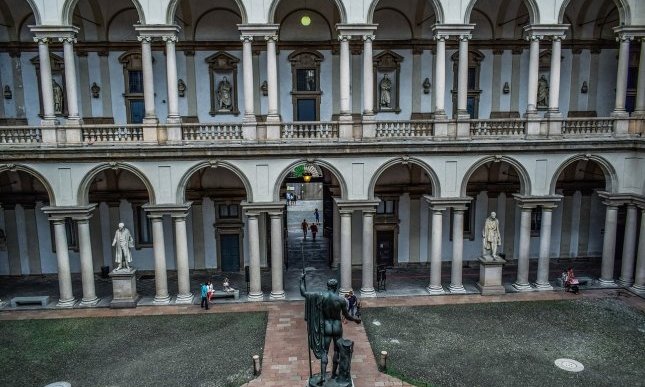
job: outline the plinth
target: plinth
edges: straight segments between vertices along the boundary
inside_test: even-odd
[[[488,257],[479,257],[480,267],[480,277],[477,285],[480,289],[482,295],[488,295],[503,294],[505,293],[505,289],[502,284],[502,271],[503,267],[506,262],[505,259]]]
[[[113,292],[113,298],[110,305],[111,308],[135,308],[140,297],[139,296],[136,289],[136,269],[132,268],[124,269],[114,270],[108,274],[112,278]]]

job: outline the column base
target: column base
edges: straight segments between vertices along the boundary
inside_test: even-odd
[[[452,294],[465,294],[466,292],[465,288],[461,284],[459,285],[455,285],[451,284],[449,287],[449,292]]]
[[[79,305],[81,306],[88,307],[92,307],[97,305],[100,300],[98,297],[94,297],[93,299],[82,299]]]
[[[544,117],[550,119],[561,119],[562,117],[562,115],[560,111],[558,110],[550,110],[546,112]]]
[[[617,284],[625,287],[629,287],[633,285],[634,281],[633,279],[627,279],[619,278],[617,282]]]
[[[69,308],[73,307],[76,303],[76,299],[74,298],[70,298],[72,299],[63,300],[59,300],[56,305],[56,307],[61,308]]]
[[[612,279],[602,279],[602,278],[597,280],[600,286],[605,287],[617,287],[617,286],[616,282]]]
[[[629,289],[641,295],[645,295],[645,285],[634,285]]]
[[[159,121],[157,117],[145,117],[143,120],[143,124],[146,125],[156,125],[160,122]]]
[[[153,300],[153,304],[156,305],[166,305],[170,303],[171,297],[168,295],[164,295],[166,296],[155,296]]]
[[[173,125],[177,124],[181,124],[181,116],[168,116],[167,119],[167,124]]]
[[[257,292],[259,293],[249,293],[248,297],[248,301],[258,302],[264,300],[264,294],[261,292]]]
[[[430,286],[426,287],[426,291],[430,294],[428,295],[441,295],[445,294],[445,291],[442,286],[428,285]]]
[[[374,288],[372,287],[368,288],[361,288],[360,292],[362,298],[372,298],[376,297],[376,293]]]
[[[624,119],[629,118],[629,114],[627,111],[623,110],[614,110],[610,115],[611,117],[616,118]]]
[[[353,291],[353,289],[351,288],[341,288],[339,291],[339,293],[341,296],[345,296],[347,294],[351,291]]]
[[[539,118],[539,116],[537,110],[527,110],[524,115],[525,118],[531,118],[535,119]]]
[[[272,291],[270,294],[270,300],[283,300],[287,297],[286,296],[284,291],[274,292]]]
[[[553,290],[553,288],[551,284],[547,282],[548,283],[541,283],[536,282],[534,285],[535,289],[539,291],[548,291]]]
[[[178,294],[175,301],[175,304],[191,304],[193,303],[194,295],[191,293],[187,293],[189,294]]]
[[[516,289],[516,290],[521,292],[526,291],[530,291],[534,289],[527,283],[518,283],[516,282],[511,285]]]

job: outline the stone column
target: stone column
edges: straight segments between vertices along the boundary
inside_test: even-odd
[[[645,206],[641,206],[641,220],[639,241],[637,263],[636,262],[635,280],[632,289],[642,294],[645,293]]]
[[[95,305],[98,301],[95,289],[93,262],[89,221],[91,214],[89,215],[76,219],[78,231],[80,259],[83,294],[81,305]]]
[[[332,250],[332,268],[335,269],[339,268],[340,264],[340,250],[341,242],[340,231],[341,227],[339,210],[337,205],[334,201],[333,206],[334,211],[333,214],[333,232],[332,239],[333,237]]]
[[[465,293],[465,289],[462,282],[463,249],[463,235],[464,215],[465,207],[453,207],[453,254],[451,268],[451,282],[449,289],[451,293]]]
[[[155,108],[154,83],[152,61],[152,53],[151,44],[152,38],[148,36],[138,36],[138,40],[141,42],[142,48],[142,68],[143,76],[144,96],[145,114],[144,123],[155,124],[158,122],[156,115]]]
[[[526,38],[530,41],[529,56],[529,63],[528,86],[528,95],[526,115],[529,116],[537,114],[537,94],[538,84],[539,62],[539,41],[542,37],[535,35],[531,35]],[[513,86],[517,88],[517,85]]]
[[[373,97],[374,91],[373,59],[372,47],[372,43],[375,38],[375,35],[364,35],[363,38],[364,43],[363,60],[363,116],[371,116],[375,113],[373,111],[374,105]]]
[[[78,104],[77,92],[76,67],[73,43],[76,43],[76,38],[72,37],[66,37],[64,38],[59,38],[59,41],[63,42],[64,56],[65,82],[67,102],[68,119],[70,124],[77,124],[80,119]]]
[[[629,51],[630,41],[633,37],[624,34],[620,34],[616,39],[619,43],[619,53],[616,84],[615,108],[612,114],[614,116],[626,116],[627,114],[625,107],[627,84],[627,80],[629,61]]]
[[[442,259],[441,255],[442,249],[442,228],[443,218],[442,214],[443,208],[433,207],[431,205],[432,215],[432,236],[431,245],[430,268],[430,283],[426,290],[432,295],[443,294],[444,292],[441,282],[441,273]]]
[[[363,210],[363,228],[362,251],[362,278],[361,297],[376,297],[375,289],[373,285],[374,275],[374,255],[373,226],[375,209],[370,209],[368,210]]]
[[[528,278],[529,272],[529,259],[530,237],[530,224],[532,208],[528,207],[520,206],[521,213],[519,247],[517,273],[517,279],[513,286],[515,288],[520,291],[530,290],[531,289]]]
[[[337,37],[340,42],[340,116],[346,116],[351,115],[350,98],[350,61],[349,42],[350,36],[341,34]]]
[[[435,106],[434,113],[435,117],[442,116],[445,118],[445,103],[444,105],[445,96],[445,36],[435,35],[434,38],[436,42],[435,71],[434,80],[434,92]]]
[[[247,35],[242,35],[241,38],[243,45],[243,77],[244,99],[244,122],[254,123],[256,121],[255,117],[254,96],[253,61],[252,48],[253,36]]]
[[[34,41],[38,43],[40,68],[41,91],[43,102],[42,100],[43,110],[43,121],[53,121],[56,119],[54,109],[54,100],[52,82],[52,77],[50,59],[48,45],[49,39],[45,37],[35,37]]]
[[[167,304],[171,301],[168,292],[167,274],[166,263],[165,248],[163,224],[163,216],[160,214],[152,214],[148,215],[151,220],[152,225],[153,243],[153,248],[155,264],[155,284],[156,292],[153,303],[157,304]]]
[[[177,35],[169,35],[162,38],[166,45],[166,69],[167,81],[168,103],[168,115],[167,122],[175,124],[180,123],[181,119],[179,112],[178,92],[177,85],[178,81],[177,70],[175,45],[177,41]]]
[[[352,232],[351,228],[352,224],[352,210],[344,210],[340,209],[341,225],[341,253],[340,272],[341,276],[340,287],[340,293],[345,294],[352,290],[352,259],[351,252]]]
[[[550,69],[549,99],[548,113],[551,117],[560,115],[559,106],[560,83],[561,45],[562,36],[552,36],[552,45]]]
[[[537,278],[535,286],[538,290],[551,290],[553,289],[549,282],[550,245],[551,243],[551,232],[553,207],[544,205],[542,208],[542,213],[540,235],[540,245],[538,267]]]
[[[270,298],[274,300],[285,299],[285,293],[283,287],[283,242],[282,238],[283,232],[283,228],[282,223],[283,215],[282,211],[268,213],[271,220],[271,261],[272,289]]]
[[[640,56],[638,75],[637,87],[636,102],[636,106],[633,115],[637,116],[641,116],[645,115],[645,36],[640,38],[641,43]]]
[[[263,293],[261,287],[260,258],[259,233],[259,225],[258,223],[259,213],[248,213],[247,216],[248,222],[249,244],[249,259],[250,281],[250,291],[248,295],[248,301],[263,301]]]
[[[76,301],[73,295],[70,266],[69,261],[68,245],[64,218],[52,218],[51,220],[53,224],[58,268],[59,294],[59,300],[57,304],[58,307],[73,307]]]
[[[468,40],[471,35],[459,35],[459,51],[458,74],[458,84],[457,109],[457,113],[460,118],[470,118],[467,109],[468,72]]]
[[[616,236],[616,232],[618,209],[617,204],[609,201],[605,201],[606,209],[606,215],[604,231],[603,246],[601,270],[601,276],[599,280],[600,284],[604,286],[615,286],[613,274],[614,274],[614,267]]]
[[[278,103],[278,79],[277,66],[276,49],[277,35],[264,36],[267,43],[267,69],[268,101],[268,110],[267,121],[271,121],[276,122],[280,121]]]
[[[631,286],[634,281],[634,263],[636,251],[637,222],[638,212],[637,207],[632,203],[627,204],[627,209],[623,247],[621,270],[621,274],[618,281],[620,285],[627,287]]]
[[[192,303],[193,295],[190,291],[190,278],[188,256],[186,225],[186,213],[172,214],[175,231],[175,239],[176,259],[178,283],[178,293],[176,303],[181,304],[188,303]]]

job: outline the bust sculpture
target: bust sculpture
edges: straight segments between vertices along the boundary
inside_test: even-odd
[[[491,212],[490,216],[486,218],[483,231],[483,254],[484,258],[491,259],[500,259],[497,253],[498,249],[498,246],[501,246],[501,238],[499,230],[499,221],[496,217],[496,212]]]
[[[307,323],[308,339],[309,348],[321,362],[321,374],[310,375],[308,386],[327,386],[346,387],[353,386],[351,376],[351,355],[353,351],[353,342],[342,337],[342,330],[341,314],[348,320],[360,323],[362,319],[352,316],[347,309],[347,304],[343,297],[337,295],[338,282],[334,279],[330,279],[327,283],[327,290],[322,292],[306,292],[305,272],[301,275],[300,292],[305,299],[305,319]],[[327,380],[327,370],[329,347],[333,340],[334,346],[333,366],[330,380]]]
[[[129,265],[132,261],[132,257],[130,249],[134,247],[134,242],[129,230],[125,228],[124,223],[119,223],[118,228],[115,233],[114,239],[112,245],[115,249],[115,261],[118,265],[115,271],[121,270],[125,265],[125,269],[130,269],[130,265]]]

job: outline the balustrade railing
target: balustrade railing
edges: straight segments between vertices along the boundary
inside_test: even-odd
[[[110,124],[106,125],[89,125],[81,127],[81,131],[82,141],[85,143],[99,143],[122,142],[137,142],[143,140],[143,129],[141,125],[131,124],[125,124],[121,125],[117,124]]]
[[[421,137],[433,137],[433,121],[376,121],[376,137],[385,138],[392,138]]]
[[[182,129],[182,139],[186,141],[201,141],[224,140],[240,140],[243,138],[242,129],[242,125],[238,123],[186,123],[181,125]]]
[[[474,137],[492,137],[515,136],[524,136],[526,129],[526,121],[519,119],[489,119],[485,120],[470,120],[470,134]]]
[[[12,127],[0,127],[0,144],[22,144],[41,143],[42,141],[41,127],[21,126],[14,126]]]
[[[281,138],[286,139],[325,139],[338,138],[338,122],[326,122],[313,121],[309,122],[304,122],[282,123],[281,128]]]
[[[562,134],[565,135],[581,136],[590,135],[611,135],[613,132],[614,119],[610,118],[569,118],[562,121]]]

